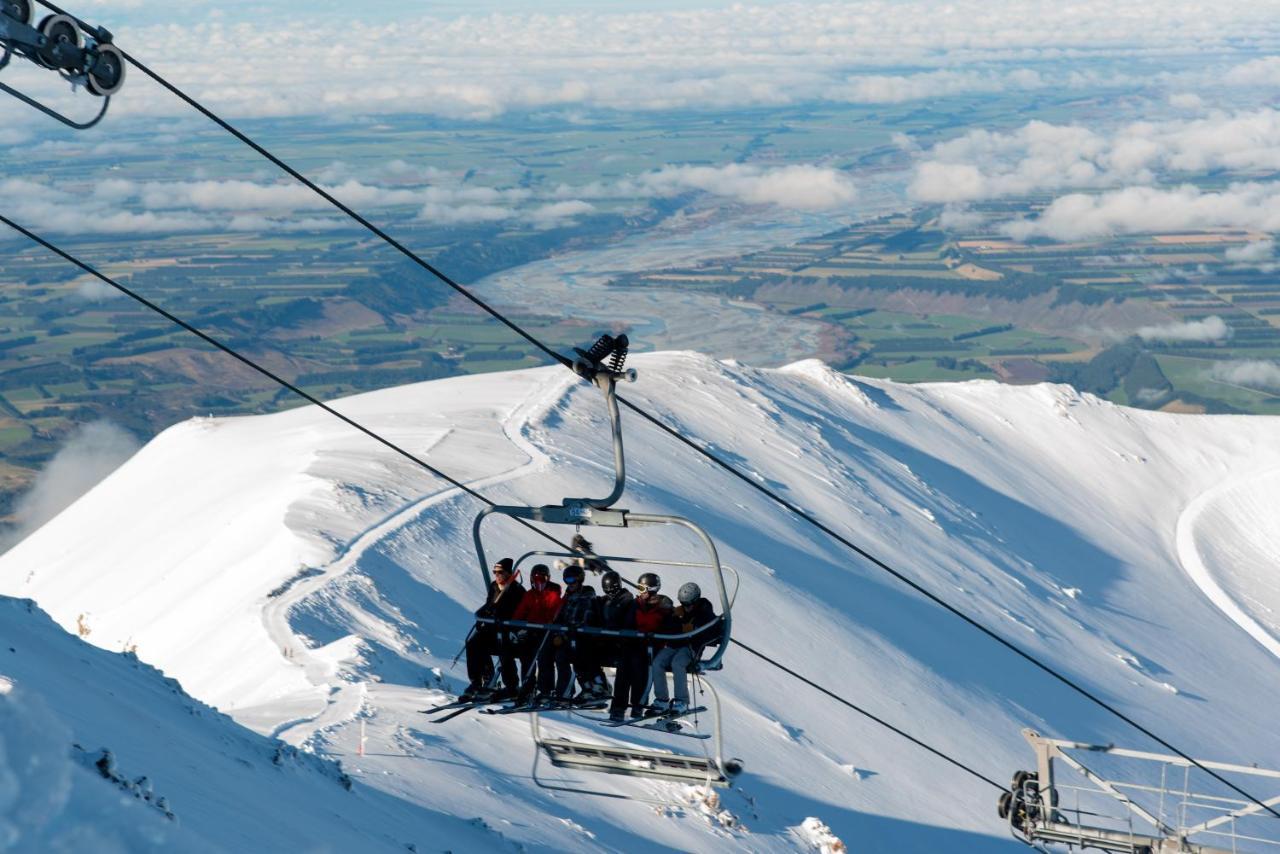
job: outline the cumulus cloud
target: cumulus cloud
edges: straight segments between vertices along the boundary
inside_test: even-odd
[[[577,186],[562,185],[554,189],[498,188],[469,183],[466,178],[398,161],[376,169],[374,180],[354,178],[345,164],[333,163],[321,170],[341,182],[321,185],[328,193],[359,211],[399,209],[415,213],[419,221],[445,226],[513,221],[544,229],[567,225],[598,210],[592,200],[610,200],[623,207],[648,199],[698,191],[739,204],[772,205],[791,210],[826,211],[849,204],[856,195],[852,179],[837,169],[801,164],[773,168],[733,163],[720,166],[671,165],[635,176]],[[181,181],[139,181],[112,177],[84,187],[68,187],[24,179],[0,180],[0,196],[12,199],[14,217],[38,231],[83,234],[146,234],[203,231],[273,232],[324,231],[349,227],[345,219],[333,213],[327,202],[305,187],[286,180],[209,179]],[[443,182],[420,185],[411,180],[443,175]]]
[[[1203,99],[1197,94],[1189,92],[1171,93],[1168,98],[1170,106],[1183,110],[1196,111],[1200,111],[1205,107]]]
[[[1039,72],[1024,67],[997,72],[986,72],[942,70],[899,75],[867,74],[851,76],[840,83],[828,87],[823,93],[823,99],[837,102],[876,104],[881,103],[895,103],[960,94],[1040,89],[1048,85]]]
[[[84,426],[71,435],[62,447],[36,477],[28,491],[19,496],[14,505],[13,515],[15,527],[0,537],[0,549],[8,549],[69,506],[132,456],[140,447],[136,438],[122,428],[108,421],[99,421]]]
[[[105,300],[124,296],[120,291],[95,278],[89,278],[82,281],[76,289],[76,296],[89,302],[100,302]]]
[[[1223,77],[1223,81],[1229,84],[1239,86],[1263,86],[1273,89],[1280,78],[1280,56],[1271,56],[1254,59],[1235,66],[1228,70]]]
[[[1211,342],[1225,340],[1232,334],[1232,328],[1219,316],[1215,315],[1200,320],[1180,322],[1157,326],[1145,326],[1138,329],[1135,333],[1145,341],[1170,342]]]
[[[1215,169],[1268,172],[1280,169],[1280,110],[1265,108],[1235,113],[1218,112],[1202,117],[1162,122],[1133,122],[1108,133],[1080,126],[1033,121],[1009,133],[975,130],[932,147],[916,166],[908,192],[923,202],[956,202],[988,199],[1072,188],[1103,188],[1129,183],[1151,184],[1165,173],[1198,173]]]
[[[1228,383],[1268,389],[1280,389],[1280,364],[1266,360],[1239,360],[1217,363],[1210,369],[1209,374],[1212,378]]]
[[[854,184],[848,176],[838,170],[807,165],[794,165],[770,169],[748,164],[729,164],[721,167],[690,166],[668,166],[642,176],[637,182],[642,190],[657,195],[675,195],[690,190],[698,190],[747,204],[771,205],[794,210],[814,211],[831,210],[851,203],[856,195]]]
[[[980,212],[972,210],[964,206],[947,205],[939,218],[939,224],[943,229],[953,231],[968,231],[976,228],[986,222],[986,217]]]
[[[572,222],[576,217],[590,213],[595,210],[595,206],[582,200],[569,200],[565,201],[554,202],[541,205],[528,213],[527,218],[536,228],[550,228],[565,225]]]
[[[376,113],[424,113],[486,119],[512,110],[653,109],[762,106],[834,101],[881,103],[962,93],[1095,85],[1097,77],[1073,67],[1080,60],[1232,53],[1243,45],[1274,44],[1280,31],[1274,0],[1220,0],[1208,18],[1198,0],[1163,0],[1156,15],[1149,0],[1061,4],[1052,0],[896,0],[726,4],[702,9],[615,11],[579,4],[448,17],[419,3],[381,4],[377,14],[354,16],[328,12],[332,3],[308,15],[306,28],[262,19],[280,13],[261,8],[232,13],[212,2],[174,27],[173,4],[150,3],[128,15],[118,34],[119,43],[147,47],[147,59],[212,107],[235,116]],[[171,97],[125,97],[114,106],[122,114],[179,115],[186,109]],[[375,51],[350,51],[348,45],[378,45]],[[1235,75],[1243,80],[1262,73],[1245,69]]]
[[[1275,242],[1269,239],[1250,241],[1244,244],[1227,248],[1223,254],[1227,261],[1242,263],[1250,263],[1270,260],[1275,255]]]
[[[1221,228],[1269,231],[1280,231],[1280,183],[1250,183],[1232,184],[1222,191],[1207,192],[1190,185],[1175,188],[1129,187],[1097,194],[1072,193],[1057,198],[1035,218],[1004,223],[1000,230],[1018,240],[1039,237],[1067,241],[1121,234],[1150,233]]]

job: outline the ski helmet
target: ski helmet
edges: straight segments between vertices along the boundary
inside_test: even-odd
[[[506,558],[503,558],[494,563],[494,568],[495,572],[503,572],[508,574],[512,573],[514,562],[510,557]]]
[[[575,564],[570,564],[565,567],[563,571],[563,579],[567,585],[577,582],[581,583],[585,576],[583,568]]]
[[[688,582],[681,586],[677,594],[677,598],[681,604],[687,606],[692,604],[702,596],[700,588],[696,583]]]
[[[658,592],[661,588],[661,583],[660,578],[656,573],[648,572],[641,575],[638,580],[639,585],[645,592]]]
[[[544,564],[538,564],[531,568],[530,574],[532,579],[536,580],[540,579],[545,581],[549,579],[550,575],[549,568]]]
[[[601,585],[602,589],[606,595],[612,595],[621,589],[621,580],[619,575],[616,571],[610,570],[604,573],[601,580]]]

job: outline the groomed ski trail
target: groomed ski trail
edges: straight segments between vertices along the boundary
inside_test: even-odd
[[[1202,516],[1225,499],[1253,489],[1268,481],[1280,481],[1280,468],[1268,470],[1248,477],[1227,480],[1196,497],[1179,516],[1176,526],[1176,545],[1179,562],[1190,578],[1219,610],[1276,657],[1280,659],[1280,639],[1244,609],[1215,576],[1210,564],[1205,558],[1197,539],[1198,524]]]
[[[323,697],[323,707],[313,714],[295,717],[275,725],[271,734],[294,745],[301,744],[317,732],[353,718],[361,712],[369,695],[366,682],[342,682],[335,657],[322,654],[359,641],[352,635],[317,648],[311,647],[294,632],[289,620],[290,610],[352,569],[369,550],[434,507],[466,495],[461,489],[451,486],[399,507],[343,545],[334,559],[320,568],[320,573],[300,580],[279,596],[266,601],[262,615],[264,626],[283,657],[302,668],[306,677]],[[524,435],[530,422],[558,405],[570,392],[576,379],[558,373],[534,389],[500,421],[501,430],[511,442],[527,456],[527,463],[465,483],[479,491],[548,469],[552,459]],[[443,433],[425,453],[441,445],[453,431]]]

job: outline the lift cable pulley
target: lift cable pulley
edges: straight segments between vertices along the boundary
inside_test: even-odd
[[[1021,733],[1036,754],[1035,770],[1018,770],[1013,776],[1010,788],[999,796],[997,811],[1015,838],[1042,850],[1044,845],[1129,854],[1231,854],[1280,850],[1280,827],[1268,809],[1280,803],[1280,770],[1204,760],[1045,737],[1028,728]],[[1216,774],[1242,775],[1279,792],[1262,801],[1242,800],[1218,784]],[[1203,773],[1212,768],[1214,776]]]
[[[71,128],[84,131],[98,124],[106,114],[112,96],[123,87],[126,75],[126,64],[123,52],[113,44],[112,34],[104,28],[91,26],[75,17],[58,11],[44,16],[37,22],[36,6],[39,0],[0,0],[0,71],[8,66],[15,55],[22,57],[42,68],[56,72],[75,89],[81,87],[103,102],[95,118],[84,122],[77,121],[3,82],[0,89]]]

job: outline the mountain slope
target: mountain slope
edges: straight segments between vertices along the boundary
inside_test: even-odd
[[[223,715],[183,694],[179,686],[132,656],[93,648],[59,627],[29,601],[0,597],[0,851],[191,852],[198,854],[241,851],[400,851],[444,837],[478,848],[503,848],[501,836],[456,818],[428,812],[348,779],[339,766],[250,732]]]
[[[0,590],[37,599],[62,625],[109,649],[129,648],[244,724],[327,755],[343,755],[354,776],[408,802],[462,816],[482,816],[515,842],[578,850],[639,847],[639,840],[677,850],[806,846],[812,816],[858,851],[1015,851],[993,810],[995,790],[903,742],[735,649],[715,682],[725,704],[727,753],[745,758],[747,771],[714,811],[674,786],[605,778],[603,788],[683,804],[658,814],[641,803],[549,795],[528,781],[532,750],[525,721],[467,716],[437,728],[416,712],[463,682],[450,665],[483,592],[469,533],[478,503],[310,407],[256,419],[197,419],[170,429],[65,513],[0,559]],[[813,361],[761,371],[684,352],[638,357],[641,381],[622,390],[876,554],[1192,753],[1242,763],[1280,755],[1280,738],[1264,710],[1280,706],[1280,661],[1197,584],[1198,574],[1229,579],[1230,597],[1252,601],[1260,545],[1236,547],[1242,531],[1216,523],[1196,526],[1197,552],[1211,567],[1183,569],[1178,519],[1203,495],[1252,474],[1280,469],[1276,419],[1165,415],[1124,409],[1061,386],[1012,387],[983,382],[913,386],[848,379]],[[690,516],[706,526],[742,579],[734,634],[999,780],[1029,761],[1017,729],[1027,725],[1079,739],[1154,748],[1120,723],[635,418],[625,416],[630,481],[622,507]],[[598,393],[557,368],[431,382],[344,399],[336,407],[500,502],[541,504],[608,490],[609,438]],[[688,557],[691,543],[639,529],[588,532],[600,552]],[[490,524],[489,556],[544,547],[514,525]],[[367,729],[369,755],[353,759],[360,719]],[[574,738],[601,737],[586,724],[574,723]],[[675,589],[685,576],[664,571],[664,588]]]

